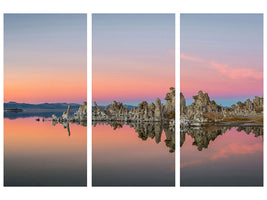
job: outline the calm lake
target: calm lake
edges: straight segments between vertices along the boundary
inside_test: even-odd
[[[69,124],[70,135],[67,129],[60,124],[52,125],[52,121],[35,121],[36,117],[12,118],[13,119],[4,118],[4,185],[7,186],[87,186],[87,127],[74,124]]]
[[[93,123],[92,132],[92,170],[93,186],[175,186],[175,140],[174,133],[168,130],[163,128],[161,124],[133,124],[129,125],[119,124],[115,124]]]
[[[181,152],[180,157],[181,163],[181,169],[180,174],[181,180],[181,186],[263,186],[263,127],[210,127],[203,129],[191,129],[185,133],[181,132],[180,139]]]

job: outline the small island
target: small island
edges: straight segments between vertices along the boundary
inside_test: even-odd
[[[4,112],[10,112],[14,113],[23,112],[23,109],[15,108],[4,108]]]

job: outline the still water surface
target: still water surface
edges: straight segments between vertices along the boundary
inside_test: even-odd
[[[181,169],[180,173],[181,181],[181,186],[263,186],[263,127],[216,127],[210,127],[207,129],[188,130],[186,134],[181,132],[180,139],[181,152],[180,157],[181,161],[180,165]]]
[[[80,125],[73,124],[69,124],[70,134],[60,123],[53,126],[51,121],[37,122],[35,117],[27,117],[29,118],[4,119],[4,185],[7,186],[87,186],[87,138],[86,134],[87,128]]]
[[[95,124],[92,128],[92,170],[93,186],[174,186],[175,182],[175,155],[174,151],[175,145],[174,133],[162,128],[161,125],[147,125],[135,124],[133,128],[128,125],[112,126],[107,124],[97,125]]]

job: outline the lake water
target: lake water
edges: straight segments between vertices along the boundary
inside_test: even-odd
[[[92,174],[93,186],[175,186],[175,140],[174,133],[165,128],[163,128],[161,124],[133,124],[129,125],[119,124],[100,124],[94,123],[92,129]]]
[[[180,147],[181,152],[180,157],[181,163],[180,179],[181,177],[181,186],[263,186],[263,127],[208,127],[210,128],[198,129],[192,129],[180,135],[181,141]]]
[[[14,119],[4,118],[4,185],[7,186],[87,186],[87,127],[74,124],[69,124],[69,131],[60,124],[52,125],[52,121],[35,121],[36,117],[26,117],[22,118],[16,118]]]

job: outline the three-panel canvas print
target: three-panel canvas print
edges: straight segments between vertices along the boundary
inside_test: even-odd
[[[263,14],[185,14],[180,14],[180,23],[175,22],[176,14],[92,14],[92,27],[87,27],[87,14],[4,14],[4,186],[203,186],[263,186]],[[87,99],[87,71],[91,71],[92,80],[91,99]],[[92,63],[87,62],[87,49],[92,49]],[[175,26],[180,26],[180,38],[175,37]],[[87,137],[92,145],[91,149],[87,149]],[[93,168],[87,179],[87,167]],[[91,151],[90,161],[87,160],[87,150]],[[176,148],[175,140],[180,141],[180,148]],[[92,32],[92,38],[87,38],[88,32]],[[92,46],[87,46],[87,40],[91,40]],[[175,77],[176,71],[180,71],[180,77]],[[179,78],[181,87],[175,87]],[[176,49],[180,49],[180,55],[176,56]],[[175,159],[175,155],[179,154],[181,159]],[[180,176],[175,179],[177,172]]]

